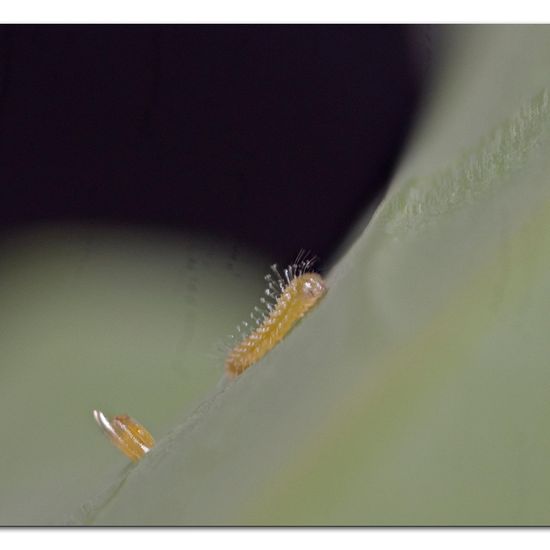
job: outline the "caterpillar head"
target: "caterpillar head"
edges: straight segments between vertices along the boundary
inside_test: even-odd
[[[319,274],[312,272],[304,273],[297,278],[296,283],[298,292],[303,302],[309,306],[313,306],[327,291],[327,287],[321,276]]]

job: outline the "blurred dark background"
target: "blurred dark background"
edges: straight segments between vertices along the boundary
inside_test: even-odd
[[[87,222],[187,230],[250,246],[278,261],[293,258],[299,248],[307,248],[327,259],[369,202],[378,199],[388,181],[410,129],[425,78],[412,50],[414,29],[410,26],[338,25],[235,25],[123,26],[113,25],[23,26],[0,26],[0,229],[7,232],[29,224],[49,222]]]

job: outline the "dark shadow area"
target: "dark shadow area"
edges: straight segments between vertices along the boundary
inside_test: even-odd
[[[69,221],[126,224],[188,230],[246,244],[280,261],[294,257],[299,248],[308,248],[324,258],[330,255],[359,215],[384,189],[406,137],[418,102],[423,77],[412,59],[410,37],[411,27],[358,25],[146,26],[13,26],[0,27],[0,220],[4,231],[30,223]]]

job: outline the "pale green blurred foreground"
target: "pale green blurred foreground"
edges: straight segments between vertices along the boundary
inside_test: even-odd
[[[258,301],[268,262],[194,240],[83,230],[70,237],[62,229],[15,240],[2,251],[0,271],[1,348],[0,395],[2,450],[0,457],[0,523],[129,525],[239,525],[550,524],[550,314],[550,31],[545,27],[506,27],[450,29],[451,43],[391,187],[370,223],[329,272],[329,295],[276,350],[232,384],[217,387],[224,359],[211,352]],[[93,407],[110,414],[127,412],[145,424],[159,438],[158,446],[134,467],[112,448],[92,422]]]

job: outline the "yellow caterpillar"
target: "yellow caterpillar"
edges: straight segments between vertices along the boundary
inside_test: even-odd
[[[272,267],[276,279],[269,273],[266,277],[268,287],[265,292],[272,302],[265,298],[261,300],[267,311],[260,308],[255,308],[261,317],[250,316],[255,320],[257,327],[244,336],[242,340],[231,349],[227,356],[225,363],[225,372],[229,378],[235,378],[260,359],[285,337],[292,328],[327,292],[327,287],[322,277],[317,273],[310,271],[317,258],[307,258],[307,254],[301,251],[295,262],[284,270],[284,277],[278,272],[276,263]],[[246,329],[249,323],[243,323]]]

